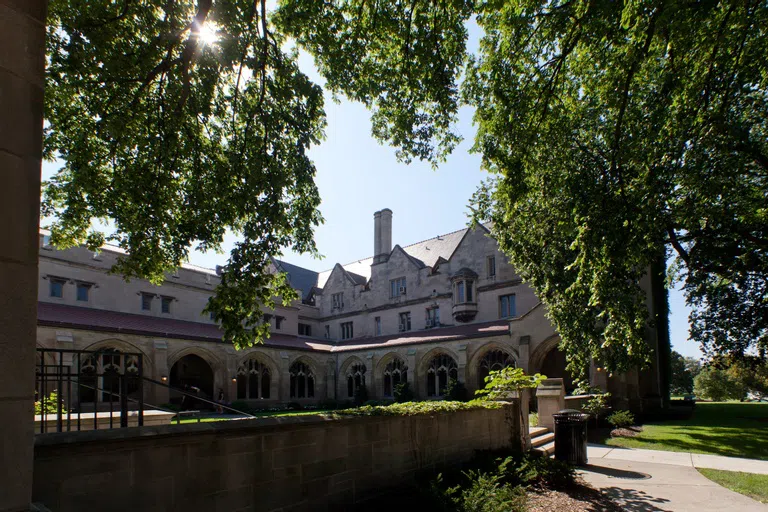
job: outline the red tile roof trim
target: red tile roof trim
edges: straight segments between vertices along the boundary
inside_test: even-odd
[[[41,302],[38,302],[38,325],[45,326],[150,336],[164,338],[223,343],[221,330],[216,325],[151,316]],[[416,344],[453,341],[486,337],[505,336],[509,335],[509,323],[506,319],[492,322],[447,327],[353,340],[336,344],[297,336],[275,333],[263,344],[267,347],[285,348],[318,352],[341,352]]]

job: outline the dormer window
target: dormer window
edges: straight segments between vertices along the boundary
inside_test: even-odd
[[[344,305],[343,296],[343,292],[338,292],[340,293],[336,293],[332,294],[332,310],[339,310],[343,309]]]
[[[390,281],[391,294],[391,298],[394,298],[406,295],[407,290],[406,285],[406,277],[399,277],[401,278],[394,279]]]

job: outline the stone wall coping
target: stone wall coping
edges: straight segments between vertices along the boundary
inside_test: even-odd
[[[220,435],[243,435],[247,433],[271,433],[278,430],[315,426],[322,423],[351,423],[388,421],[417,416],[430,417],[469,412],[476,410],[503,411],[512,402],[501,402],[505,407],[498,409],[484,408],[480,407],[454,411],[445,411],[408,415],[333,416],[321,413],[296,416],[246,419],[236,419],[232,420],[170,425],[117,428],[105,430],[94,430],[40,434],[35,437],[35,447],[58,447],[105,442],[116,442],[140,439],[154,439],[160,437],[174,437]]]

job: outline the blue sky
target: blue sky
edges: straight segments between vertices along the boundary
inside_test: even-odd
[[[320,261],[306,254],[285,253],[283,260],[318,271],[329,269],[337,262],[347,263],[371,256],[373,252],[373,213],[383,208],[393,209],[393,244],[406,245],[463,228],[467,223],[468,201],[477,187],[488,175],[480,169],[480,157],[469,152],[475,132],[472,123],[472,109],[461,109],[458,129],[465,139],[444,164],[434,171],[429,164],[418,162],[407,165],[397,162],[393,148],[381,145],[371,137],[370,113],[361,105],[342,98],[338,104],[326,94],[327,129],[325,142],[311,149],[311,156],[317,168],[316,180],[322,201],[320,209],[326,222],[317,228],[315,237],[318,249],[324,258]],[[688,340],[687,309],[681,292],[675,290],[670,293],[670,326],[673,349],[686,356],[701,357],[698,344]],[[192,263],[211,268],[226,261],[226,254],[192,252],[190,259]],[[310,58],[302,53],[301,66],[317,83],[325,83],[317,74]],[[57,163],[44,163],[43,178],[49,178],[58,167]],[[237,238],[230,234],[224,243],[227,252]]]

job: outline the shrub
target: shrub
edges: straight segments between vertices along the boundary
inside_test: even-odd
[[[634,416],[631,412],[626,410],[617,411],[607,417],[607,421],[616,428],[621,428],[628,427],[634,425],[635,420]]]
[[[466,388],[464,384],[455,379],[450,379],[446,386],[444,394],[447,399],[453,401],[467,401],[467,392]]]
[[[582,406],[582,411],[593,416],[596,421],[609,409],[609,403],[610,393],[602,393],[604,394],[599,394],[592,397]]]
[[[403,382],[396,385],[393,390],[393,394],[395,401],[400,403],[413,401],[414,397],[414,394],[408,382]]]
[[[448,492],[452,497],[457,509],[466,512],[524,512],[526,508],[526,498],[524,489],[504,483],[502,475],[485,473],[478,471],[470,471],[465,474],[469,482],[464,485],[451,488]]]
[[[368,401],[368,393],[367,388],[363,383],[355,390],[354,397],[354,401],[356,405],[361,405]]]
[[[367,406],[374,407],[379,406],[388,406],[393,404],[394,402],[392,400],[388,400],[384,399],[386,400],[369,400],[362,405]]]
[[[537,487],[544,487],[552,489],[559,489],[568,487],[574,484],[575,478],[575,472],[574,468],[565,462],[545,457],[528,455],[524,457],[519,465],[511,465],[511,470],[516,472],[522,484]]]
[[[294,410],[299,411],[303,409],[303,407],[300,403],[296,402],[289,402],[286,406],[286,410]]]
[[[53,390],[47,397],[43,397],[41,400],[34,403],[35,415],[50,414],[58,414],[58,395],[56,390]],[[62,408],[62,412],[65,412],[64,408]]]
[[[433,414],[445,412],[451,412],[463,410],[469,410],[482,408],[491,409],[501,408],[502,404],[497,402],[478,400],[473,400],[468,402],[440,401],[410,402],[400,403],[396,403],[385,406],[363,406],[336,411],[332,414],[340,416],[410,416],[424,414]]]
[[[529,413],[529,427],[537,427],[539,423],[539,420],[538,413]]]

